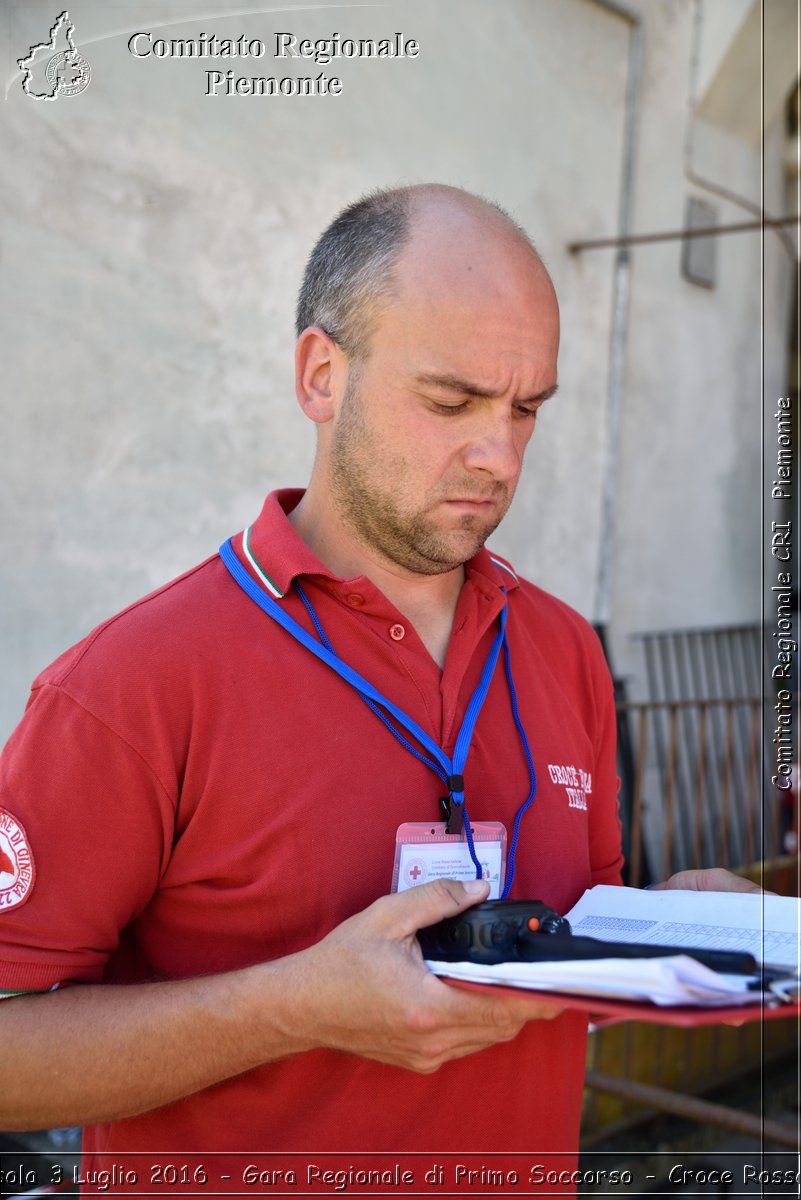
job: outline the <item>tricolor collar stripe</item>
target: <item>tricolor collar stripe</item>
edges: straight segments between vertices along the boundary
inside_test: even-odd
[[[494,557],[490,555],[492,563],[509,573],[514,578],[516,582],[519,582],[518,578],[515,572],[506,564]]]
[[[254,571],[270,593],[272,595],[277,598],[283,598],[284,594],[275,583],[268,575],[256,558],[253,552],[250,540],[252,525],[244,531],[242,542],[245,555],[247,559]]]

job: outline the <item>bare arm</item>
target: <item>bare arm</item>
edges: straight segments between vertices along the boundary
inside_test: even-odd
[[[418,928],[463,910],[487,896],[487,886],[441,881],[382,899],[338,927],[311,949],[274,962],[205,978],[127,986],[78,986],[49,994],[14,998],[0,1002],[0,1129],[42,1128],[117,1119],[159,1107],[260,1065],[316,1047],[337,1049],[419,1072],[432,1072],[445,1062],[513,1038],[529,1019],[553,1017],[559,1010],[532,997],[470,993],[444,984],[425,969],[415,935]]]

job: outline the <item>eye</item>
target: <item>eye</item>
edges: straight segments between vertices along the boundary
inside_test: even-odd
[[[516,408],[516,412],[520,417],[533,419],[537,417],[540,406],[531,407],[523,405],[518,405]]]
[[[467,408],[469,402],[465,401],[455,404],[445,404],[438,402],[433,402],[434,411],[446,416],[452,416],[464,412]]]

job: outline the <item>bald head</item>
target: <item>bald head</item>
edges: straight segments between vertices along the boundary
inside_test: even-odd
[[[539,410],[556,389],[559,336],[558,308],[550,279],[529,240],[506,214],[479,198],[450,187],[432,185],[376,194],[345,211],[323,236],[312,254],[301,296],[296,363],[296,392],[303,411],[317,426],[317,453],[309,487],[293,524],[327,564],[344,576],[387,570],[388,577],[451,576],[459,583],[461,566],[478,552],[511,503]]]
[[[375,192],[344,209],[321,236],[308,261],[298,302],[296,326],[298,335],[309,326],[321,326],[352,360],[366,357],[376,318],[383,308],[408,288],[428,287],[435,283],[497,288],[511,277],[502,270],[507,261],[525,262],[538,274],[548,277],[534,246],[520,226],[498,206],[461,189],[436,183]]]

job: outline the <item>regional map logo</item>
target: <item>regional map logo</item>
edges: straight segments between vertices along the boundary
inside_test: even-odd
[[[78,52],[73,38],[75,25],[70,23],[68,13],[65,9],[58,17],[51,29],[49,41],[32,46],[29,55],[18,60],[18,65],[23,74],[22,87],[26,94],[35,99],[52,101],[61,96],[74,96],[84,91],[90,82],[91,70],[88,61]]]

